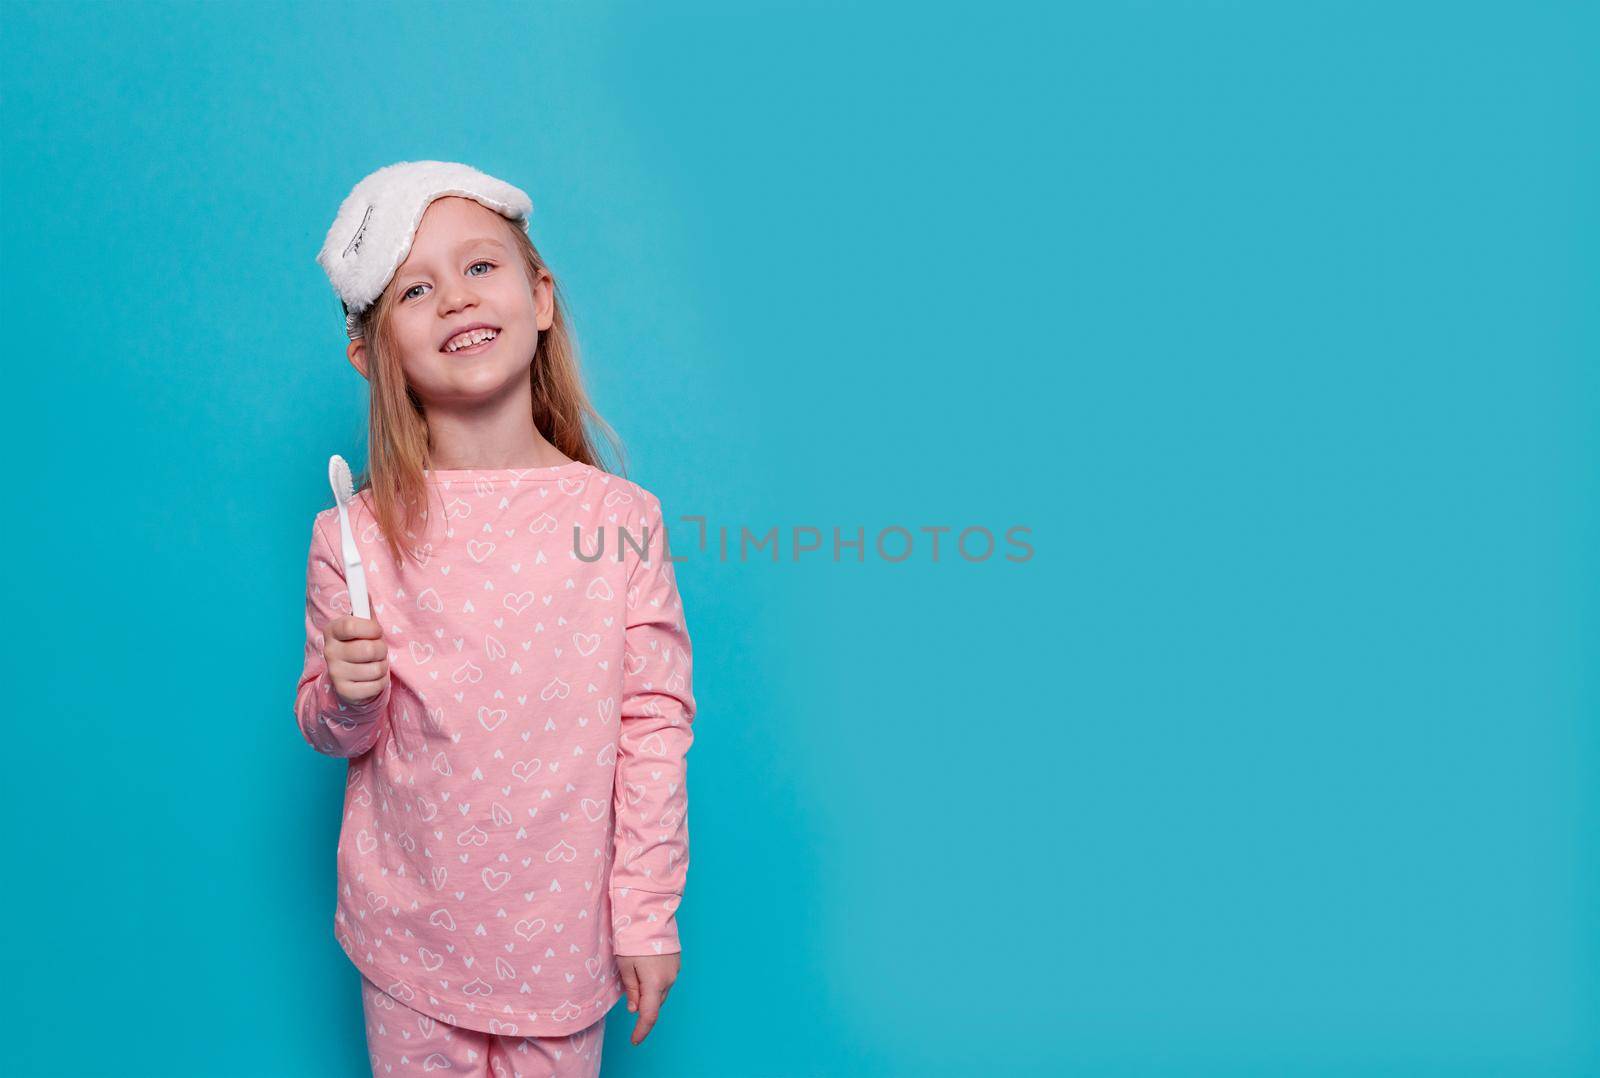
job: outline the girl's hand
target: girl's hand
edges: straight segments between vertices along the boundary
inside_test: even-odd
[[[389,681],[387,650],[380,625],[374,619],[345,616],[330,620],[325,629],[324,657],[332,683],[342,701],[353,705],[372,699],[381,693]]]
[[[660,1006],[664,1001],[681,968],[680,954],[676,952],[662,955],[628,956],[616,956],[630,1011],[638,1012],[638,1018],[630,1040],[635,1045],[641,1043],[656,1022]]]

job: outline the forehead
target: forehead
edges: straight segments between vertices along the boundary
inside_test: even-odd
[[[472,199],[458,196],[443,196],[430,203],[419,222],[407,259],[398,269],[402,270],[419,259],[452,254],[463,242],[479,238],[488,239],[506,245],[505,218]]]

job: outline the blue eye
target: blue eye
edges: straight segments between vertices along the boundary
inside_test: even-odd
[[[485,260],[478,260],[468,266],[469,271],[479,265],[484,265],[492,269],[495,263]],[[423,286],[419,284],[411,287],[402,294],[401,299],[403,301],[410,299],[414,290]]]

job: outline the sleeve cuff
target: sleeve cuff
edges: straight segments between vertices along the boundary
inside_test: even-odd
[[[681,950],[675,912],[681,900],[679,895],[644,891],[637,888],[612,888],[612,910],[615,954],[619,956],[640,956],[675,953]]]

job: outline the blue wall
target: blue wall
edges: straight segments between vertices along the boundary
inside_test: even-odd
[[[343,359],[338,307],[314,257],[340,198],[372,167],[414,157],[465,160],[528,189],[534,234],[568,291],[596,404],[628,442],[632,478],[715,529],[822,528],[824,552],[778,562],[674,545],[698,663],[684,974],[646,1044],[629,1046],[630,1014],[612,1011],[607,1075],[1527,1075],[1600,1073],[1600,683],[1600,372],[1596,8],[1579,4],[1157,2],[1022,6],[698,5],[669,18],[653,5],[12,3],[3,10],[3,273],[12,383],[14,551],[6,1070],[20,1074],[364,1074],[358,979],[330,934],[342,767],[301,742],[289,708],[301,659],[305,545],[331,451],[361,459],[365,385]],[[1027,527],[1027,561],[952,557],[954,531]],[[886,561],[872,538],[897,525],[918,537],[912,558]],[[868,536],[863,561],[832,560],[832,528]],[[921,528],[950,526],[936,563]]]

